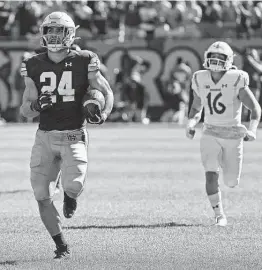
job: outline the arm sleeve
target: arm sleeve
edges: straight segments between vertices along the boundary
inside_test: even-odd
[[[236,94],[238,97],[240,89],[245,88],[249,88],[249,77],[248,73],[244,71],[240,71],[237,79],[234,85],[236,88]]]
[[[242,81],[243,87],[249,87],[249,76],[247,72],[242,71],[242,77],[243,83]]]
[[[244,71],[240,71],[236,82],[235,85],[238,89],[242,88],[249,87],[249,77],[248,73]]]
[[[83,55],[85,59],[85,65],[87,72],[91,72],[98,71],[100,70],[100,66],[101,64],[98,55],[90,51],[84,50],[86,51],[82,51]]]
[[[199,90],[199,86],[197,73],[194,73],[192,77],[191,83],[191,87],[194,92],[197,96],[200,96]]]
[[[30,55],[30,58],[27,58],[22,61],[20,68],[20,73],[22,77],[28,77],[32,78],[33,77],[33,73],[34,69],[36,66],[34,62],[32,57]]]
[[[20,69],[20,73],[22,77],[28,77],[27,62],[26,61],[22,61]]]

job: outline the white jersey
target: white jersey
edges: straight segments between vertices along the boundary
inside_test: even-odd
[[[241,123],[242,103],[238,97],[240,89],[249,85],[249,75],[245,72],[241,70],[230,70],[226,72],[220,80],[216,83],[214,83],[211,77],[211,72],[208,70],[201,70],[194,73],[192,79],[192,87],[196,95],[200,97],[202,106],[204,107],[205,115],[204,124],[216,126],[239,126]]]

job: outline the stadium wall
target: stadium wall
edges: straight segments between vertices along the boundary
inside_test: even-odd
[[[82,40],[80,46],[94,51],[101,57],[103,56],[104,62],[108,68],[111,80],[114,81],[114,69],[120,67],[120,59],[124,49],[128,49],[130,53],[138,55],[150,62],[151,66],[147,72],[143,76],[143,81],[150,93],[150,106],[154,108],[163,106],[163,101],[161,97],[161,90],[158,83],[160,79],[165,79],[176,60],[178,56],[189,62],[193,71],[201,69],[203,60],[203,55],[206,48],[215,40],[211,39],[177,40],[171,39],[156,39],[152,41],[137,40],[127,41],[123,43],[118,43],[114,41],[92,41]],[[24,41],[0,42],[0,101],[1,111],[5,111],[12,107],[19,106],[16,96],[14,84],[14,77],[16,70],[20,67],[21,57],[25,51],[32,51],[37,48],[37,39],[30,42]],[[237,56],[235,63],[240,69],[242,67],[244,50],[248,48],[255,48],[262,51],[262,39],[238,40],[228,39],[226,40],[233,48]]]

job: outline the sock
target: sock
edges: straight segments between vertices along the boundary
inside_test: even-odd
[[[215,213],[215,216],[224,215],[223,207],[222,204],[221,195],[221,191],[217,191],[219,192],[211,195],[208,195],[208,198]]]
[[[53,236],[52,237],[57,247],[65,246],[67,245],[67,241],[66,243],[63,233],[62,232],[58,234]]]

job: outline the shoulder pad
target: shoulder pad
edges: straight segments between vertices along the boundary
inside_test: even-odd
[[[234,83],[234,87],[236,87],[240,88],[245,87],[249,85],[249,77],[248,73],[242,70],[232,70],[231,72],[235,74],[236,76],[236,81]]]
[[[192,80],[194,80],[196,85],[199,86],[200,79],[202,79],[204,75],[205,77],[206,73],[207,75],[209,71],[207,70],[200,70],[195,72],[194,72],[192,76]]]
[[[24,54],[22,63],[23,62],[28,62],[28,60],[29,60],[35,56],[36,55],[32,53],[27,53],[26,55]]]
[[[195,74],[192,75],[196,74],[197,76],[201,76],[205,75],[210,71],[206,70],[199,70],[193,73]]]
[[[38,67],[38,60],[42,58],[46,53],[46,52],[38,54],[31,53],[27,54],[25,58],[23,60],[21,64],[20,72],[21,76],[25,77],[29,76],[30,78],[30,73],[32,76],[32,72],[34,72],[36,67]]]

